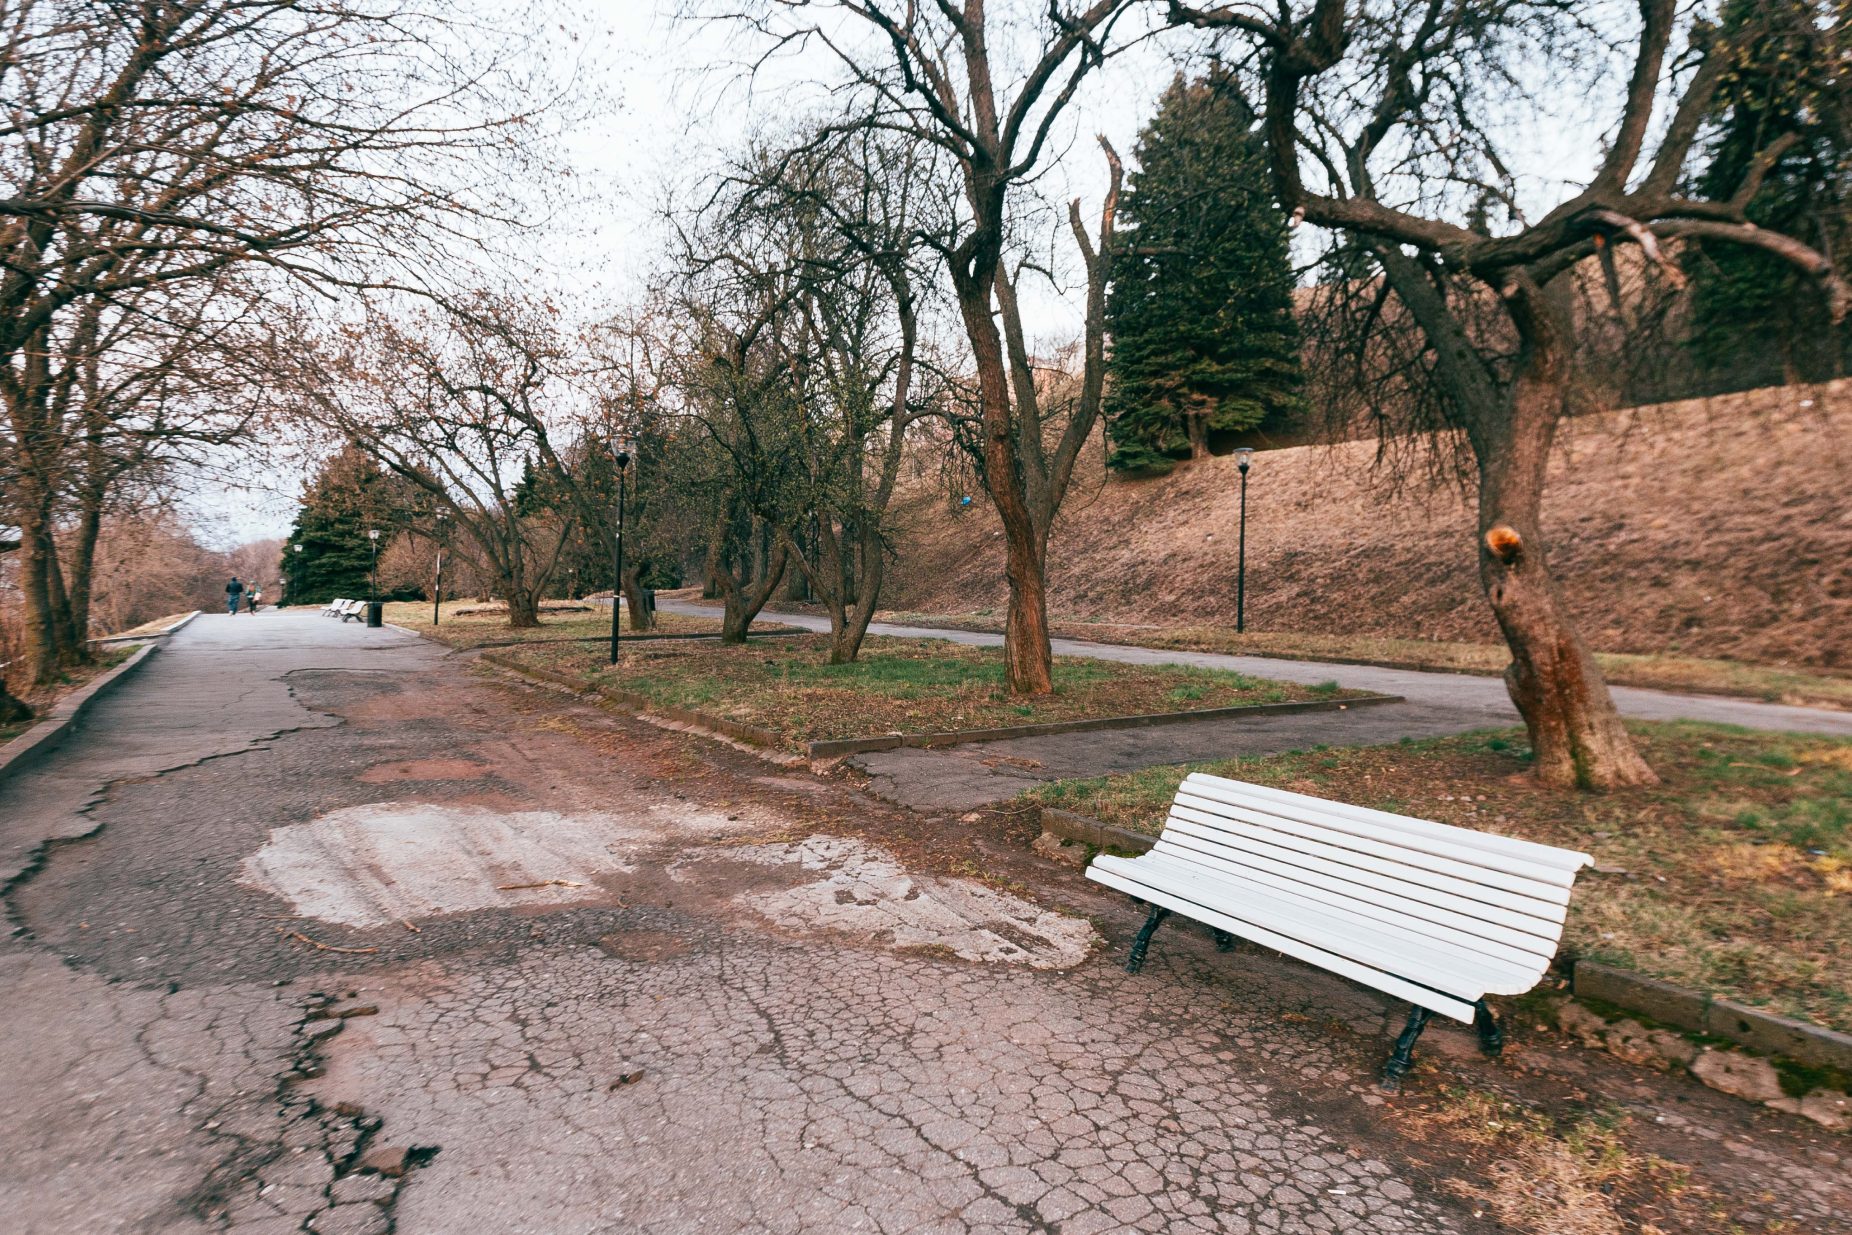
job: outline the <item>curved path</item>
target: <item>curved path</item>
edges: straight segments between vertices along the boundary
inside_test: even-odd
[[[1014,797],[1030,782],[1131,771],[1151,766],[1274,753],[1319,745],[1352,746],[1440,736],[1517,723],[1520,718],[1500,678],[1309,661],[1156,649],[1055,638],[1054,653],[1138,664],[1184,664],[1310,684],[1338,681],[1344,687],[1402,696],[1406,703],[1350,711],[1029,738],[936,750],[905,749],[858,756],[851,761],[876,779],[872,790],[879,796],[920,810],[964,810]],[[1612,692],[1622,715],[1643,720],[1693,720],[1762,729],[1852,736],[1852,714],[1729,698],[1617,687]],[[1001,646],[1000,634],[874,622],[870,634],[899,637],[936,638],[973,646]],[[827,632],[827,617],[766,610],[765,619]],[[662,601],[661,609],[690,615],[717,616],[719,607],[684,601]]]

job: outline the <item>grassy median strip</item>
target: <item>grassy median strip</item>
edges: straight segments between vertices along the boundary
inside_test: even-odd
[[[1497,676],[1503,672],[1511,657],[1504,645],[1285,632],[1236,632],[1231,628],[1211,626],[1164,626],[1055,617],[1050,624],[1055,637],[1173,650],[1378,665],[1386,667]],[[1691,657],[1596,652],[1596,660],[1609,683],[1625,686],[1746,697],[1801,706],[1852,709],[1852,678],[1802,669]],[[970,630],[1001,631],[1004,618],[994,613],[954,615],[883,611],[877,620],[899,624],[936,625]]]
[[[503,650],[514,662],[641,694],[661,706],[693,710],[770,730],[793,750],[808,742],[889,734],[985,729],[1102,717],[1190,711],[1252,704],[1338,700],[1356,696],[1331,684],[1311,687],[1183,666],[1144,666],[1057,656],[1054,667],[1055,693],[1042,697],[1013,697],[1006,689],[1001,648],[968,647],[937,639],[869,638],[855,664],[828,665],[828,639],[820,634],[729,647],[705,642],[627,645],[619,666],[609,666],[601,648],[552,644]]]
[[[1182,776],[1197,771],[1588,852],[1598,867],[1580,875],[1562,942],[1565,951],[1845,1031],[1852,1031],[1852,740],[1751,731],[1715,724],[1628,722],[1662,785],[1598,795],[1540,789],[1525,774],[1530,754],[1521,728],[1342,751],[1321,749],[1049,784],[1028,797],[1126,828],[1156,833]]]
[[[542,613],[538,628],[510,629],[505,610],[476,601],[456,601],[443,604],[440,623],[432,625],[432,606],[427,602],[387,603],[383,615],[385,620],[458,648],[476,647],[491,643],[526,642],[567,639],[609,639],[611,614],[607,607],[565,602],[546,602],[571,607]],[[719,619],[657,611],[655,628],[649,632],[631,632],[626,615],[623,639],[647,633],[659,635],[718,634],[722,626]],[[796,629],[768,622],[758,622],[751,628],[755,632]]]

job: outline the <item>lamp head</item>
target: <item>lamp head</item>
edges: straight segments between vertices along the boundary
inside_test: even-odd
[[[367,534],[369,539],[375,541],[379,538],[381,532],[377,529],[368,529]]]
[[[1234,450],[1238,469],[1244,474],[1249,470],[1252,457],[1255,452],[1253,448],[1244,447]]]

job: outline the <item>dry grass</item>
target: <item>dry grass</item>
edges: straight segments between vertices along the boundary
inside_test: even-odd
[[[1575,418],[1564,423],[1549,471],[1542,523],[1551,565],[1562,580],[1569,612],[1595,649],[1605,652],[1683,656],[1852,673],[1852,380],[1819,387],[1790,387]],[[1254,461],[1248,493],[1246,614],[1249,628],[1489,645],[1500,637],[1478,580],[1474,507],[1454,489],[1426,487],[1419,471],[1377,466],[1375,441],[1264,451]],[[1119,622],[1233,627],[1240,485],[1232,457],[1202,459],[1156,479],[1106,480],[1096,442],[1084,453],[1048,547],[1050,610]],[[982,494],[959,509],[928,478],[900,492],[890,515],[898,558],[883,596],[896,609],[951,612],[1004,604],[1006,588],[997,518]]]
[[[1540,788],[1524,774],[1529,756],[1522,730],[1504,730],[1378,747],[1307,751],[1051,784],[1033,792],[1043,802],[1147,832],[1159,831],[1177,784],[1188,771],[1200,771],[1589,852],[1602,871],[1582,873],[1570,909],[1562,949],[1843,1030],[1852,1030],[1852,741],[1691,723],[1632,723],[1627,726],[1664,782],[1660,786],[1599,795]]]
[[[477,601],[456,601],[443,604],[438,625],[432,625],[432,606],[427,602],[387,603],[384,608],[385,620],[458,648],[478,647],[490,643],[540,641],[562,639],[607,640],[610,633],[610,612],[602,607],[596,613],[570,612],[542,613],[540,627],[518,630],[508,626],[505,609],[494,608]],[[654,631],[632,632],[625,617],[624,639],[637,634],[717,634],[722,626],[718,618],[697,617],[658,611]],[[755,632],[793,629],[768,622],[758,622],[751,628]]]
[[[1098,717],[1353,697],[1331,685],[1309,687],[1184,666],[1142,666],[1060,656],[1054,661],[1055,693],[1045,697],[1012,696],[1005,687],[1001,648],[972,648],[936,639],[869,638],[854,664],[829,665],[827,637],[815,635],[728,647],[706,642],[636,644],[625,648],[622,661],[613,669],[597,645],[546,644],[515,650],[516,661],[646,695],[664,706],[693,709],[773,730],[794,750],[809,741],[874,735],[989,728]]]
[[[189,613],[195,611],[191,609],[167,615],[140,624],[130,629],[108,637],[116,638],[157,633],[185,618]]]
[[[1626,1212],[1642,1201],[1688,1209],[1692,1184],[1684,1167],[1634,1152],[1627,1143],[1628,1114],[1622,1109],[1571,1108],[1561,1113],[1548,1113],[1492,1093],[1455,1084],[1443,1087],[1432,1099],[1394,1113],[1397,1128],[1415,1142],[1442,1141],[1449,1146],[1456,1173],[1439,1181],[1440,1188],[1471,1204],[1475,1215],[1487,1217],[1507,1229],[1538,1235],[1617,1235],[1624,1231],[1657,1229],[1639,1226]]]
[[[1394,668],[1500,676],[1511,659],[1505,645],[1393,638],[1368,635],[1236,631],[1216,626],[1161,626],[1145,623],[1116,623],[1056,616],[1050,620],[1055,637],[1172,650],[1374,665]],[[1595,657],[1607,681],[1615,685],[1693,693],[1747,697],[1799,706],[1852,709],[1852,679],[1803,670],[1672,655],[1640,655],[1598,652]],[[946,615],[911,612],[883,612],[879,621],[1001,632],[1004,618],[988,610],[979,613]]]

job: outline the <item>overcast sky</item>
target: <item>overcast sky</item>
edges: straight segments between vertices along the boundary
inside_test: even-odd
[[[656,217],[671,185],[687,183],[760,124],[802,109],[806,98],[797,81],[835,78],[836,62],[823,52],[764,71],[751,85],[736,69],[747,49],[715,28],[677,23],[658,0],[592,0],[561,44],[576,60],[576,97],[605,99],[594,119],[573,126],[563,139],[577,176],[571,206],[552,217],[538,246],[512,246],[536,266],[534,280],[556,289],[588,316],[628,298],[657,259],[662,244]],[[1089,82],[1058,134],[1055,160],[1039,191],[1052,202],[1081,196],[1086,218],[1096,218],[1106,170],[1091,135],[1103,133],[1128,160],[1159,95],[1178,69],[1185,41],[1171,36],[1110,64]],[[1557,113],[1521,140],[1514,151],[1527,208],[1540,214],[1589,174],[1596,148],[1597,99],[1565,90]],[[221,547],[288,534],[303,478],[290,472],[266,474],[230,459],[227,474],[251,488],[196,493],[190,503],[203,539]],[[1046,341],[1070,337],[1080,329],[1080,295],[1043,287],[1024,294],[1030,333]]]

